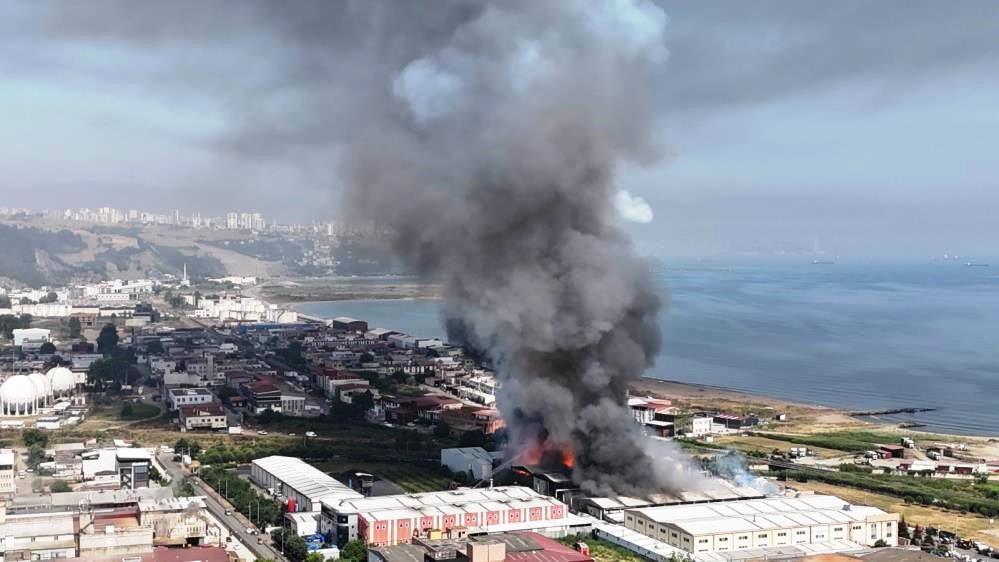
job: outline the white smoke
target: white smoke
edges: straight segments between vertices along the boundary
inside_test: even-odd
[[[747,470],[745,457],[737,451],[731,450],[723,455],[719,455],[712,460],[713,473],[740,486],[751,488],[768,496],[779,495],[780,489],[768,479],[752,474]]]
[[[654,219],[654,214],[650,206],[644,198],[632,194],[625,190],[619,190],[615,196],[614,201],[615,207],[620,215],[626,220],[639,223],[649,223]]]

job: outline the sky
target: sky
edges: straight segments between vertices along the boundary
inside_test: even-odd
[[[651,216],[641,207],[640,220],[623,222],[645,252],[664,256],[767,255],[820,252],[841,257],[935,257],[947,252],[970,256],[998,255],[999,176],[994,165],[999,129],[999,5],[987,0],[949,3],[914,1],[824,1],[742,2],[658,0],[668,15],[665,58],[649,81],[657,103],[655,129],[664,157],[643,167],[622,165],[615,182],[632,197],[647,200]],[[282,221],[323,220],[337,216],[338,98],[363,76],[347,70],[359,51],[406,47],[377,41],[369,26],[358,25],[332,6],[345,2],[244,2],[217,0],[153,3],[100,0],[92,2],[0,2],[0,205],[34,207],[109,206],[219,213],[231,210],[258,211]],[[385,9],[408,13],[392,20],[434,29],[433,2],[384,2]]]

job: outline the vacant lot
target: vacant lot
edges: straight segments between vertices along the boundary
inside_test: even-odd
[[[737,435],[733,436],[724,436],[716,438],[715,442],[719,445],[736,448],[742,451],[762,451],[769,454],[772,450],[777,449],[786,452],[790,447],[798,445],[797,443],[789,441],[778,439],[770,435]],[[835,449],[815,447],[812,448],[818,458],[835,458],[844,456],[844,451]]]
[[[957,533],[961,536],[999,547],[999,537],[984,532],[990,528],[989,519],[981,516],[941,509],[936,507],[907,504],[897,497],[814,481],[803,483],[788,483],[796,489],[837,496],[851,503],[874,506],[890,512],[899,512],[908,523],[934,527]]]

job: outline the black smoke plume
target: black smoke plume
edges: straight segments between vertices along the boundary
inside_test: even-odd
[[[628,388],[652,364],[661,344],[657,317],[663,305],[648,267],[621,232],[613,205],[615,168],[624,160],[647,162],[655,158],[653,101],[648,83],[651,65],[663,59],[665,14],[648,0],[482,2],[459,17],[437,17],[455,23],[402,61],[380,92],[358,104],[340,160],[348,200],[358,213],[396,229],[398,252],[422,273],[444,284],[445,312],[454,335],[489,354],[503,385],[498,404],[509,424],[512,447],[531,447],[542,431],[549,443],[574,453],[573,478],[591,493],[628,494],[675,490],[690,483],[689,471],[676,453],[653,452],[632,421],[626,404]],[[432,3],[428,10],[443,10],[447,3]]]

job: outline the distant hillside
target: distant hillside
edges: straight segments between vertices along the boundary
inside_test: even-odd
[[[0,279],[5,278],[31,286],[62,284],[74,281],[120,278],[131,279],[168,273],[179,275],[186,265],[189,276],[193,278],[226,276],[230,272],[220,259],[200,246],[160,235],[155,242],[147,239],[142,229],[96,227],[74,230],[46,227],[50,225],[0,224]]]
[[[68,265],[57,255],[81,251],[87,247],[80,236],[68,230],[51,231],[30,227],[24,227],[0,224],[0,275],[32,286],[63,281],[73,274],[75,268]]]

